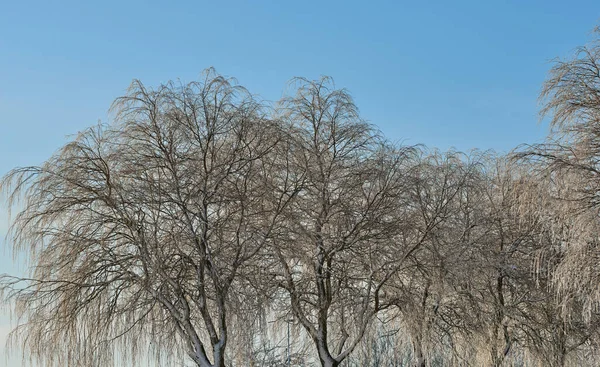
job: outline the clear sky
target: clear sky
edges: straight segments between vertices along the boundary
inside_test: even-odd
[[[554,57],[569,57],[575,48],[591,40],[591,30],[600,23],[600,1],[494,1],[210,1],[22,1],[0,0],[0,176],[15,166],[39,164],[66,141],[66,136],[107,118],[107,110],[112,100],[122,94],[134,77],[151,86],[173,79],[192,80],[204,69],[213,65],[219,73],[237,78],[241,84],[268,101],[280,99],[287,80],[297,75],[315,79],[324,74],[334,77],[337,86],[349,88],[365,119],[375,124],[392,140],[447,149],[451,147],[464,151],[474,148],[508,151],[520,143],[541,141],[548,129],[537,121],[537,94]],[[0,272],[21,273],[25,268],[13,264],[7,252],[0,252]],[[0,205],[0,235],[4,236],[8,222],[5,207]],[[8,324],[7,317],[0,312],[0,345]],[[0,366],[4,365],[3,350],[0,346]],[[13,359],[9,367],[22,365]]]

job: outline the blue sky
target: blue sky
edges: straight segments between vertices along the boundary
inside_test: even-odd
[[[380,2],[270,1],[94,1],[53,2],[0,0],[0,176],[15,166],[39,164],[66,141],[65,137],[107,118],[107,110],[112,100],[123,93],[134,77],[151,86],[171,79],[192,80],[204,69],[213,65],[220,73],[237,78],[241,84],[268,101],[280,99],[287,81],[296,75],[315,79],[322,75],[334,76],[337,86],[349,88],[365,118],[378,126],[390,139],[411,144],[421,143],[441,148],[509,150],[519,144],[542,140],[548,127],[537,122],[537,95],[553,58],[570,56],[575,48],[591,40],[591,30],[599,23],[600,5],[599,1],[573,1],[567,6],[564,1],[384,1]],[[0,272],[23,272],[23,266],[16,266],[7,255],[0,259]],[[0,235],[7,233],[6,207],[0,207]],[[0,313],[0,343],[7,318]],[[21,366],[16,361],[10,367]]]

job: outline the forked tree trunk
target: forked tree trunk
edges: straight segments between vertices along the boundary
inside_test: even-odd
[[[326,343],[324,340],[317,340],[316,344],[317,350],[319,357],[320,362],[322,367],[336,367],[340,365],[340,362],[338,361],[332,356]]]
[[[413,342],[414,356],[415,360],[414,365],[416,367],[424,367],[426,366],[426,362],[425,357],[423,352],[422,341],[420,337]]]
[[[327,358],[320,357],[321,366],[324,367],[338,367],[340,364],[341,363],[331,357]]]

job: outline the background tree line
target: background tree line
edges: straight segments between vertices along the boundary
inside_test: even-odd
[[[168,83],[151,90],[138,81],[112,107],[114,122],[86,129],[39,167],[16,168],[4,176],[1,186],[10,207],[19,202],[9,235],[17,252],[27,252],[32,266],[28,279],[2,275],[0,289],[20,322],[10,341],[25,348],[33,360],[49,366],[98,366],[137,363],[140,356],[150,354],[157,365],[236,366],[503,366],[594,366],[599,357],[600,234],[600,43],[579,49],[573,59],[556,62],[542,90],[542,115],[551,118],[551,130],[545,143],[520,147],[507,156],[488,152],[444,152],[419,146],[402,146],[389,141],[360,115],[348,91],[336,88],[331,79],[293,79],[292,92],[271,107],[234,82],[208,69],[201,80],[187,84]]]

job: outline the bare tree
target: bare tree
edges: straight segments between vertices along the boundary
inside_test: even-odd
[[[412,181],[410,202],[406,206],[409,212],[407,223],[391,246],[395,252],[398,266],[391,282],[386,287],[386,291],[397,307],[410,337],[413,348],[413,364],[420,367],[425,365],[444,345],[461,322],[457,317],[456,297],[451,287],[457,284],[456,278],[463,277],[464,266],[470,262],[474,253],[473,241],[476,239],[472,232],[478,223],[473,211],[480,203],[476,190],[480,188],[479,184],[480,158],[476,155],[469,157],[461,153],[432,151],[422,156],[415,172],[416,179]]]
[[[519,348],[528,334],[536,331],[528,318],[537,313],[535,306],[548,301],[546,289],[538,287],[533,272],[537,235],[540,228],[536,220],[531,220],[520,211],[519,195],[525,186],[524,181],[527,177],[529,166],[521,167],[511,160],[501,156],[492,156],[486,163],[482,198],[483,203],[479,224],[482,236],[477,247],[479,255],[472,264],[476,270],[470,272],[473,295],[480,308],[478,323],[482,344],[481,348],[489,355],[481,357],[490,365],[501,366],[511,359],[511,354]]]
[[[397,226],[394,212],[406,182],[404,175],[413,150],[406,148],[397,149],[388,147],[370,126],[359,117],[357,109],[348,93],[334,88],[329,78],[318,80],[295,79],[298,86],[296,94],[283,100],[280,109],[281,120],[289,129],[289,153],[286,177],[295,179],[301,189],[286,208],[286,229],[272,249],[276,255],[277,278],[290,303],[289,311],[308,333],[314,344],[321,364],[329,367],[338,366],[360,342],[375,314],[386,307],[381,298],[382,285],[385,280],[385,263],[382,256],[384,247]]]
[[[598,317],[584,313],[587,302],[578,297],[557,297],[556,287],[564,262],[569,239],[570,223],[575,218],[564,218],[564,201],[557,198],[564,196],[558,192],[565,188],[558,180],[540,179],[536,173],[541,167],[521,161],[510,161],[503,175],[505,179],[498,180],[505,188],[502,195],[505,208],[494,216],[504,223],[503,239],[512,244],[498,255],[510,255],[499,257],[503,264],[510,264],[504,272],[505,282],[505,315],[515,348],[527,351],[531,360],[550,366],[587,365],[595,359],[598,325]]]
[[[557,61],[552,68],[548,78],[544,84],[540,98],[543,104],[541,117],[549,116],[552,130],[545,143],[526,147],[517,153],[518,158],[526,158],[537,166],[537,179],[548,182],[547,191],[552,210],[546,210],[546,223],[550,226],[555,250],[560,254],[560,260],[552,269],[551,281],[567,305],[576,298],[584,304],[583,312],[590,319],[595,316],[600,300],[600,289],[596,286],[600,280],[598,238],[600,203],[598,194],[600,186],[600,43],[597,39],[588,46],[579,48],[573,58],[565,61]]]
[[[49,365],[80,366],[111,364],[116,352],[131,363],[150,346],[156,356],[174,360],[185,354],[198,366],[226,366],[225,353],[228,342],[228,323],[235,319],[233,300],[247,306],[254,297],[247,280],[254,275],[250,262],[267,242],[286,198],[264,204],[263,195],[271,195],[267,178],[274,162],[266,157],[276,144],[278,132],[264,114],[263,107],[241,87],[209,70],[202,81],[182,85],[171,82],[151,91],[135,80],[126,95],[114,102],[115,124],[85,130],[41,166],[14,169],[3,179],[2,188],[13,200],[23,197],[23,208],[16,216],[11,232],[16,251],[27,251],[34,267],[29,278],[2,277],[2,286],[8,296],[16,301],[16,310],[23,323],[12,335],[23,342],[34,358]]]

